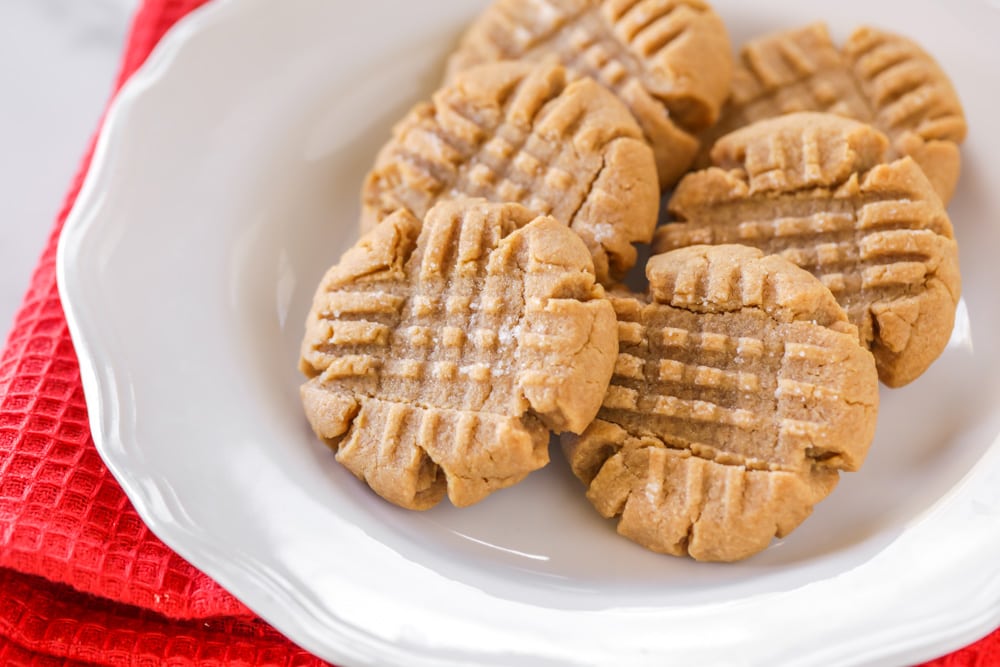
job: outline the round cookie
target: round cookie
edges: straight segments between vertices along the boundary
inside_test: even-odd
[[[649,296],[621,293],[610,296],[618,318],[619,352],[612,380],[597,418],[581,436],[562,435],[563,449],[576,476],[587,486],[587,497],[603,517],[618,518],[618,533],[654,551],[712,561],[734,561],[764,550],[772,538],[788,535],[835,486],[841,470],[854,471],[862,464],[874,434],[878,401],[878,381],[871,353],[859,345],[857,332],[828,290],[810,274],[782,259],[742,245],[691,247],[655,256],[648,262]]]
[[[448,64],[448,77],[476,65],[503,60],[561,63],[580,75],[590,76],[617,94],[633,112],[654,150],[661,186],[671,187],[689,167],[698,147],[696,133],[714,124],[729,90],[733,65],[730,42],[723,22],[707,3],[695,0],[497,0],[471,25]]]
[[[636,262],[635,242],[650,242],[660,203],[652,154],[632,116],[618,99],[590,79],[568,82],[564,67],[502,62],[468,71],[434,94],[432,103],[418,105],[396,126],[392,140],[382,149],[362,191],[362,231],[366,231],[400,207],[421,219],[435,202],[461,196],[482,197],[491,201],[522,203],[536,213],[550,215],[578,233],[592,252],[599,281],[620,277]]]
[[[617,347],[613,310],[595,280],[590,255],[577,235],[551,217],[538,217],[518,204],[494,204],[479,200],[459,200],[437,204],[422,223],[405,210],[393,214],[346,253],[324,276],[316,293],[302,345],[300,367],[310,379],[300,388],[306,415],[315,433],[336,451],[336,459],[386,500],[410,509],[427,509],[446,495],[456,507],[472,504],[494,491],[512,485],[548,462],[549,430],[581,432],[594,417],[611,374]]]
[[[967,128],[963,110],[955,89],[936,61],[916,43],[898,35],[869,27],[858,28],[838,50],[823,23],[763,36],[743,46],[733,79],[732,92],[717,125],[701,137],[706,155],[715,139],[753,122],[790,112],[815,111],[835,113],[874,125],[891,139],[889,158],[910,156],[919,164],[944,202],[950,201],[960,173],[959,144],[964,140]]]
[[[950,337],[960,291],[958,256],[951,223],[938,196],[919,166],[909,156],[887,164],[881,162],[887,139],[870,126],[832,114],[798,113],[761,121],[719,139],[712,152],[714,167],[687,175],[677,187],[667,207],[677,222],[660,228],[653,243],[657,253],[690,245],[740,243],[780,255],[817,276],[831,290],[875,356],[881,380],[890,387],[903,386],[922,374],[944,349]]]

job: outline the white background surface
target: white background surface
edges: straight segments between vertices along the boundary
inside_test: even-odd
[[[35,264],[109,96],[117,68],[127,27],[138,0],[0,0],[0,185],[0,336],[5,340]]]

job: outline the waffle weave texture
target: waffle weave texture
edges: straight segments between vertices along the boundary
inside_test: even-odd
[[[96,452],[90,433],[78,365],[57,291],[55,273],[56,242],[64,220],[77,195],[91,158],[90,148],[39,262],[0,359],[0,666],[76,667],[85,665],[148,666],[226,665],[303,667],[326,664],[289,642],[214,582],[159,541],[143,523]],[[128,79],[171,25],[206,0],[146,0],[137,11],[124,53],[118,86]],[[929,664],[939,667],[986,667],[1000,664],[1000,631],[957,653]]]

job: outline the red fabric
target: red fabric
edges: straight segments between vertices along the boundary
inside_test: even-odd
[[[79,667],[87,665],[259,665],[308,666],[324,664],[289,642],[216,584],[169,549],[148,530],[98,456],[90,436],[78,365],[57,293],[54,269],[56,240],[91,158],[88,152],[41,259],[0,360],[0,665]],[[176,20],[206,0],[146,0],[136,15],[124,55],[119,85],[141,64],[160,37]],[[1000,665],[1000,635],[999,631],[961,651],[927,664],[936,667],[992,667]]]

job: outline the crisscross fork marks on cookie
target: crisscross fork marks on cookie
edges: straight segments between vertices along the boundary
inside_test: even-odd
[[[547,104],[563,93],[566,84],[560,80],[549,87],[544,96],[538,96],[538,86],[526,86],[522,89],[511,87],[500,91],[497,101],[502,118],[497,125],[497,109],[476,109],[459,95],[438,94],[434,114],[437,122],[415,125],[412,132],[401,132],[402,139],[393,156],[412,169],[415,182],[426,183],[427,200],[406,202],[410,209],[417,212],[429,207],[438,197],[484,197],[497,196],[503,200],[523,203],[536,213],[570,220],[587,194],[588,186],[599,169],[600,159],[587,161],[588,172],[579,178],[580,159],[571,152],[586,109],[579,107],[542,128],[536,128],[536,123],[542,123]],[[553,132],[565,140],[556,142],[539,135],[536,130]],[[562,200],[547,196],[545,188],[564,193]]]
[[[844,58],[833,44],[823,24],[814,24],[801,29],[764,37],[750,42],[741,50],[741,60],[736,69],[731,97],[719,122],[725,126],[710,131],[715,138],[752,122],[782,114],[800,111],[821,111],[835,113],[864,121],[872,120],[872,113],[868,102],[862,94],[854,78],[845,66]]]
[[[434,95],[432,104],[419,105],[394,129],[394,137],[383,149],[363,188],[363,230],[367,230],[400,207],[421,218],[436,201],[476,195],[493,201],[522,203],[537,214],[549,214],[578,232],[591,250],[599,280],[622,275],[635,262],[634,242],[648,242],[657,218],[658,190],[652,152],[627,109],[613,95],[588,78],[567,83],[565,70],[558,66],[538,66],[507,62],[464,73]]]
[[[684,227],[684,223],[672,226],[660,233],[658,247],[662,250],[699,243],[739,243],[760,248],[769,254],[779,255],[816,275],[832,291],[850,315],[857,316],[867,302],[902,298],[915,286],[919,286],[928,272],[928,266],[936,263],[936,236],[941,235],[943,227],[926,229],[924,234],[912,232],[925,224],[933,211],[926,203],[900,199],[875,199],[858,207],[851,200],[834,203],[828,208],[851,209],[841,213],[823,212],[800,216],[785,216],[769,219],[765,216],[783,213],[783,202],[772,199],[760,199],[753,208],[743,203],[715,208],[713,214],[724,219],[750,218],[732,225],[708,228]],[[802,198],[792,195],[791,207],[804,205]],[[852,317],[856,324],[864,324]]]
[[[452,189],[454,194],[486,197],[495,192],[504,200],[521,202],[537,213],[571,221],[587,196],[601,168],[599,157],[588,163],[586,174],[579,170],[580,157],[573,150],[586,110],[582,108],[573,109],[572,113],[543,119],[545,102],[528,109],[516,123],[506,120],[489,134],[493,136],[460,165]],[[546,139],[547,134],[561,136],[564,140],[557,142]],[[557,192],[563,193],[562,199],[552,196]],[[510,106],[520,106],[515,99]]]
[[[689,450],[693,455],[722,463],[760,470],[800,470],[810,456],[825,449],[812,444],[823,441],[825,425],[795,410],[793,402],[806,396],[813,405],[841,399],[838,389],[817,384],[813,368],[836,362],[835,352],[823,346],[795,341],[795,332],[778,334],[779,327],[765,317],[748,313],[707,314],[691,312],[661,304],[643,304],[636,299],[619,297],[613,300],[619,320],[619,353],[614,374],[599,417],[627,426],[630,433],[658,438],[666,447]]]
[[[613,362],[613,311],[594,282],[590,258],[579,238],[551,218],[537,218],[521,206],[492,204],[479,200],[459,200],[434,207],[423,226],[405,211],[393,215],[351,250],[324,278],[315,300],[302,349],[302,369],[312,379],[303,386],[303,399],[312,427],[337,453],[337,459],[384,497],[405,507],[420,509],[434,505],[447,493],[455,505],[472,504],[496,489],[511,485],[547,462],[548,428],[582,430],[600,407],[593,386],[608,382]]]
[[[844,52],[861,87],[875,112],[876,124],[895,140],[902,133],[913,132],[924,140],[940,140],[962,142],[967,130],[962,109],[951,83],[934,60],[915,43],[892,34],[869,28],[861,28],[851,35],[844,47]]]
[[[498,0],[471,26],[449,63],[449,78],[473,66],[504,60],[559,63],[569,67],[573,76],[591,76],[618,95],[631,110],[653,148],[662,187],[672,186],[690,163],[698,147],[693,133],[712,125],[728,92],[732,66],[731,49],[723,22],[706,3],[695,0]]]
[[[860,465],[873,435],[877,402],[877,381],[872,357],[857,341],[856,332],[829,292],[813,277],[783,260],[743,246],[695,247],[654,257],[648,266],[650,298],[617,295],[613,299],[619,322],[619,358],[605,402],[593,425],[582,436],[563,436],[563,445],[575,474],[588,486],[587,497],[604,517],[619,517],[618,532],[653,550],[708,560],[735,560],[761,550],[774,535],[783,536],[796,527],[837,482],[837,470],[854,470]]]
[[[707,153],[716,139],[740,127],[772,116],[801,111],[827,111],[874,125],[890,137],[892,151],[889,157],[910,156],[922,167],[940,197],[947,203],[957,183],[960,161],[957,145],[963,141],[967,131],[964,113],[953,86],[933,58],[914,42],[897,35],[866,27],[858,28],[840,50],[834,45],[824,24],[813,24],[802,28],[765,36],[748,43],[741,51],[741,60],[735,72],[732,94],[716,126],[701,136],[704,150],[700,165],[708,164]]]
[[[950,334],[960,286],[956,248],[951,222],[921,169],[909,157],[884,165],[873,151],[853,148],[832,138],[818,148],[828,168],[818,170],[819,176],[810,177],[805,165],[808,150],[784,148],[806,120],[819,132],[853,134],[860,128],[875,136],[877,131],[852,121],[822,114],[796,114],[755,124],[721,139],[713,153],[729,170],[713,168],[691,174],[679,185],[667,208],[679,222],[658,229],[654,245],[659,252],[695,244],[741,243],[780,256],[813,273],[832,291],[860,333],[862,342],[874,350],[883,382],[895,387],[917,378],[943,349]],[[782,168],[765,169],[772,161]],[[860,139],[855,146],[869,145]]]
[[[553,57],[574,71],[594,78],[627,100],[626,88],[636,86],[647,91],[667,107],[671,118],[686,131],[696,131],[712,121],[716,112],[703,107],[703,102],[685,98],[683,89],[670,91],[668,87],[655,80],[646,61],[671,58],[670,51],[708,8],[701,2],[652,2],[646,1],[624,3],[617,2],[604,3],[600,12],[589,10],[567,18],[559,34],[548,41],[540,39],[537,56],[530,51],[523,55],[529,59]]]
[[[488,401],[490,392],[497,388],[499,396],[510,394],[518,377],[516,358],[519,345],[543,350],[559,348],[559,335],[545,332],[557,329],[558,321],[547,312],[547,300],[524,302],[524,276],[507,276],[488,266],[491,250],[511,231],[474,214],[452,207],[450,219],[427,230],[425,239],[408,259],[410,284],[379,284],[376,292],[328,292],[320,296],[320,321],[327,331],[317,333],[319,355],[306,355],[312,368],[326,371],[326,378],[371,378],[371,393],[387,400],[422,403],[448,409],[502,411],[506,406]],[[585,294],[589,278],[582,272],[575,276],[562,276],[562,289]],[[538,266],[528,279],[543,283],[551,278],[546,271],[564,273],[559,267]],[[524,213],[517,225],[524,225],[532,215]],[[520,284],[521,291],[513,294],[509,287]],[[529,329],[522,320],[529,314]],[[377,358],[381,350],[389,359]],[[420,285],[420,291],[414,294],[413,285]],[[352,306],[364,302],[367,308]]]
[[[613,0],[604,2],[567,0],[501,0],[488,9],[468,33],[449,65],[452,74],[478,64],[504,59],[558,62],[601,81],[618,93],[631,82],[639,84],[668,108],[670,114],[685,130],[699,130],[712,123],[726,91],[730,67],[727,38],[721,22],[706,3],[695,0]],[[721,59],[720,67],[713,71],[710,63],[700,62],[700,73],[684,60],[696,46],[705,52],[702,57]],[[723,47],[722,53],[711,53],[714,47]]]

